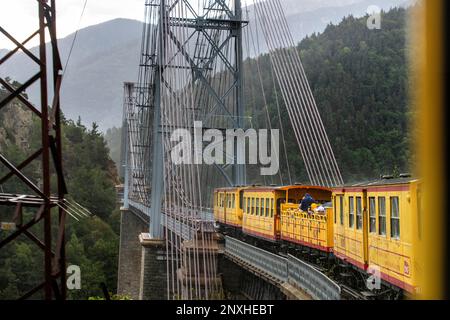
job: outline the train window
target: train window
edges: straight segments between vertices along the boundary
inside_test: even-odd
[[[266,209],[265,216],[268,217],[269,217],[269,205],[270,201],[267,197],[266,202]]]
[[[260,215],[263,216],[264,216],[265,208],[265,203],[264,199],[261,199],[261,210]]]
[[[369,232],[372,233],[376,233],[376,202],[375,197],[370,197],[369,200]]]
[[[274,216],[274,199],[271,199],[271,207],[270,205],[271,209],[271,218],[275,217]]]
[[[235,194],[232,194],[232,208],[235,209],[236,207],[236,199]]]
[[[361,197],[356,197],[356,219],[357,229],[360,230],[361,230],[363,226],[363,222],[362,205],[362,201]]]
[[[352,228],[354,227],[354,197],[349,197],[349,227]]]
[[[338,223],[337,222],[337,216],[336,212],[337,210],[336,201],[336,197],[333,197],[334,206],[335,210],[333,210],[334,214],[334,224]]]
[[[247,198],[247,214],[250,214],[250,206],[251,202],[250,204],[250,198],[247,197],[246,200]]]
[[[260,200],[258,197],[256,200],[256,215],[259,216],[260,214],[260,209],[259,204]]]
[[[385,236],[386,234],[386,201],[385,197],[379,197],[378,200],[378,205],[379,225],[379,235],[381,235]]]
[[[396,239],[400,239],[400,224],[399,203],[399,197],[392,197],[390,198],[391,212],[391,237]]]
[[[340,209],[340,223],[343,227],[344,223],[344,211],[343,200],[343,196],[339,196],[339,201],[340,199],[339,203]]]
[[[242,190],[239,195],[239,209],[243,209],[242,210],[244,209],[244,195]]]
[[[280,199],[277,199],[276,207],[276,211],[277,213],[281,212],[281,205],[285,203],[287,201],[283,198],[278,198]]]
[[[246,213],[246,199],[244,196],[241,203],[243,212]]]
[[[252,202],[251,213],[253,216],[255,213],[255,198],[252,198]]]

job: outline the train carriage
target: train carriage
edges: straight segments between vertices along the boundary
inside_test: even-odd
[[[332,212],[330,207],[322,214],[302,212],[299,208],[299,204],[304,196],[308,193],[320,204],[324,204],[331,201],[331,190],[326,188],[309,186],[296,185],[294,186],[272,187],[256,187],[245,190],[244,195],[244,209],[243,232],[250,235],[272,241],[282,240],[294,243],[299,243],[325,251],[330,252],[332,249],[332,241],[329,240],[332,234],[332,229],[328,222],[331,220]]]
[[[232,226],[238,228],[242,228],[243,210],[243,193],[246,188],[224,188],[215,190],[214,195],[214,214],[215,220],[219,223]]]
[[[294,203],[291,198],[288,203],[282,205],[281,216],[281,239],[285,241],[313,248],[322,251],[330,253],[333,249],[333,223],[332,225],[333,210],[331,206],[326,204],[331,203],[332,190],[321,187],[301,186],[291,190],[297,193],[295,197],[297,199]],[[318,205],[324,205],[325,212],[303,212],[299,207],[299,202],[307,192],[314,198]]]
[[[413,246],[420,234],[420,212],[418,208],[420,187],[417,180],[409,178],[385,179],[374,182],[333,189],[333,199],[335,210],[335,218],[334,235],[335,239],[334,252],[335,256],[361,269],[379,275],[385,282],[411,293],[416,292],[418,262],[415,258]]]
[[[226,223],[225,216],[225,190],[221,189],[222,190],[215,190],[214,195],[214,215],[215,221],[219,223],[224,224]]]
[[[271,241],[277,241],[280,237],[280,203],[285,201],[285,192],[275,187],[254,187],[245,190],[244,194],[243,231],[245,233],[260,238]]]
[[[414,238],[419,236],[420,220],[418,206],[419,188],[418,181],[413,179],[401,179],[382,184],[378,183],[367,186],[368,212],[368,262],[369,266],[379,268],[381,279],[411,293],[415,293],[417,285],[417,273],[418,265],[413,248]]]

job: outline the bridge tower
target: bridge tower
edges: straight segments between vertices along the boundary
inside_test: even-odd
[[[244,112],[243,93],[243,55],[242,42],[244,22],[242,18],[241,0],[147,0],[145,4],[146,23],[143,28],[141,57],[138,83],[125,86],[122,162],[125,167],[124,174],[125,185],[119,270],[119,293],[137,296],[136,283],[141,283],[139,297],[143,299],[162,296],[158,289],[162,281],[168,285],[164,288],[168,298],[210,298],[217,287],[213,220],[211,216],[212,190],[216,187],[227,185],[236,186],[246,184],[246,168],[235,160],[244,158],[237,145],[232,155],[224,154],[225,159],[233,158],[229,164],[209,166],[204,165],[201,155],[195,152],[185,159],[192,160],[174,164],[173,155],[176,145],[173,140],[173,134],[181,128],[189,132],[188,137],[194,144],[198,144],[196,133],[202,135],[205,128],[214,129],[222,133],[229,129],[243,129],[247,126]],[[138,235],[148,221],[149,225],[146,232],[139,235],[140,243],[143,247],[141,257],[135,255]],[[155,273],[165,269],[164,276],[155,277]],[[139,278],[131,279],[139,268]],[[145,287],[154,286],[150,292]]]

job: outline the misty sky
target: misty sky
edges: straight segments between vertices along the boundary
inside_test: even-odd
[[[117,18],[128,18],[142,21],[144,17],[144,6],[145,0],[88,0],[85,12],[83,16],[80,25],[79,23],[82,10],[85,0],[57,0],[57,6],[58,28],[58,38],[64,37],[76,31],[78,27],[82,28]],[[20,41],[24,40],[38,28],[37,13],[37,2],[34,0],[0,0],[0,25]],[[288,8],[296,10],[300,7],[304,10],[312,9],[314,7],[326,6],[331,4],[339,5],[353,3],[361,0],[281,0],[283,4],[297,8]],[[5,48],[10,49],[16,46],[2,35],[0,35],[0,49]],[[253,3],[253,0],[242,0],[243,5]],[[27,46],[28,47],[36,45],[38,41],[34,41]],[[190,0],[192,3],[200,0]]]
[[[0,0],[0,25],[15,37],[21,41],[25,39],[38,28],[37,13],[37,6],[36,1],[30,0]],[[83,17],[81,23],[81,28],[117,18],[128,18],[138,20],[143,20],[144,14],[144,0],[89,0]],[[58,36],[60,38],[66,36],[75,31],[79,24],[80,17],[85,0],[57,0]],[[9,40],[0,35],[0,48],[11,48],[16,47]]]

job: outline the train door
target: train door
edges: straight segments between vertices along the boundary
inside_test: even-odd
[[[286,191],[281,191],[283,192],[278,192],[274,193],[274,196],[276,200],[275,220],[275,235],[277,239],[281,239],[281,205],[285,203],[286,203]]]
[[[349,258],[355,261],[356,265],[362,269],[365,269],[367,264],[367,233],[364,228],[364,211],[365,213],[364,199],[367,194],[367,190],[361,190],[354,193],[349,197],[349,211],[352,216],[352,221],[350,221],[348,229],[348,245],[349,249],[348,254]]]
[[[364,261],[367,265],[369,260],[368,256],[369,252],[368,247],[368,231],[369,225],[368,202],[367,189],[364,189],[363,192],[362,202],[363,210],[363,217],[362,215],[363,223],[363,229],[362,227],[363,237],[364,257]]]
[[[244,204],[244,190],[240,190],[239,193],[239,203],[236,210],[238,225],[242,227],[243,220]]]
[[[345,255],[347,250],[345,238],[345,225],[346,221],[344,211],[345,207],[344,202],[344,193],[340,193],[335,195],[335,200],[334,213],[335,217],[334,236],[334,248],[335,254],[340,256]]]

